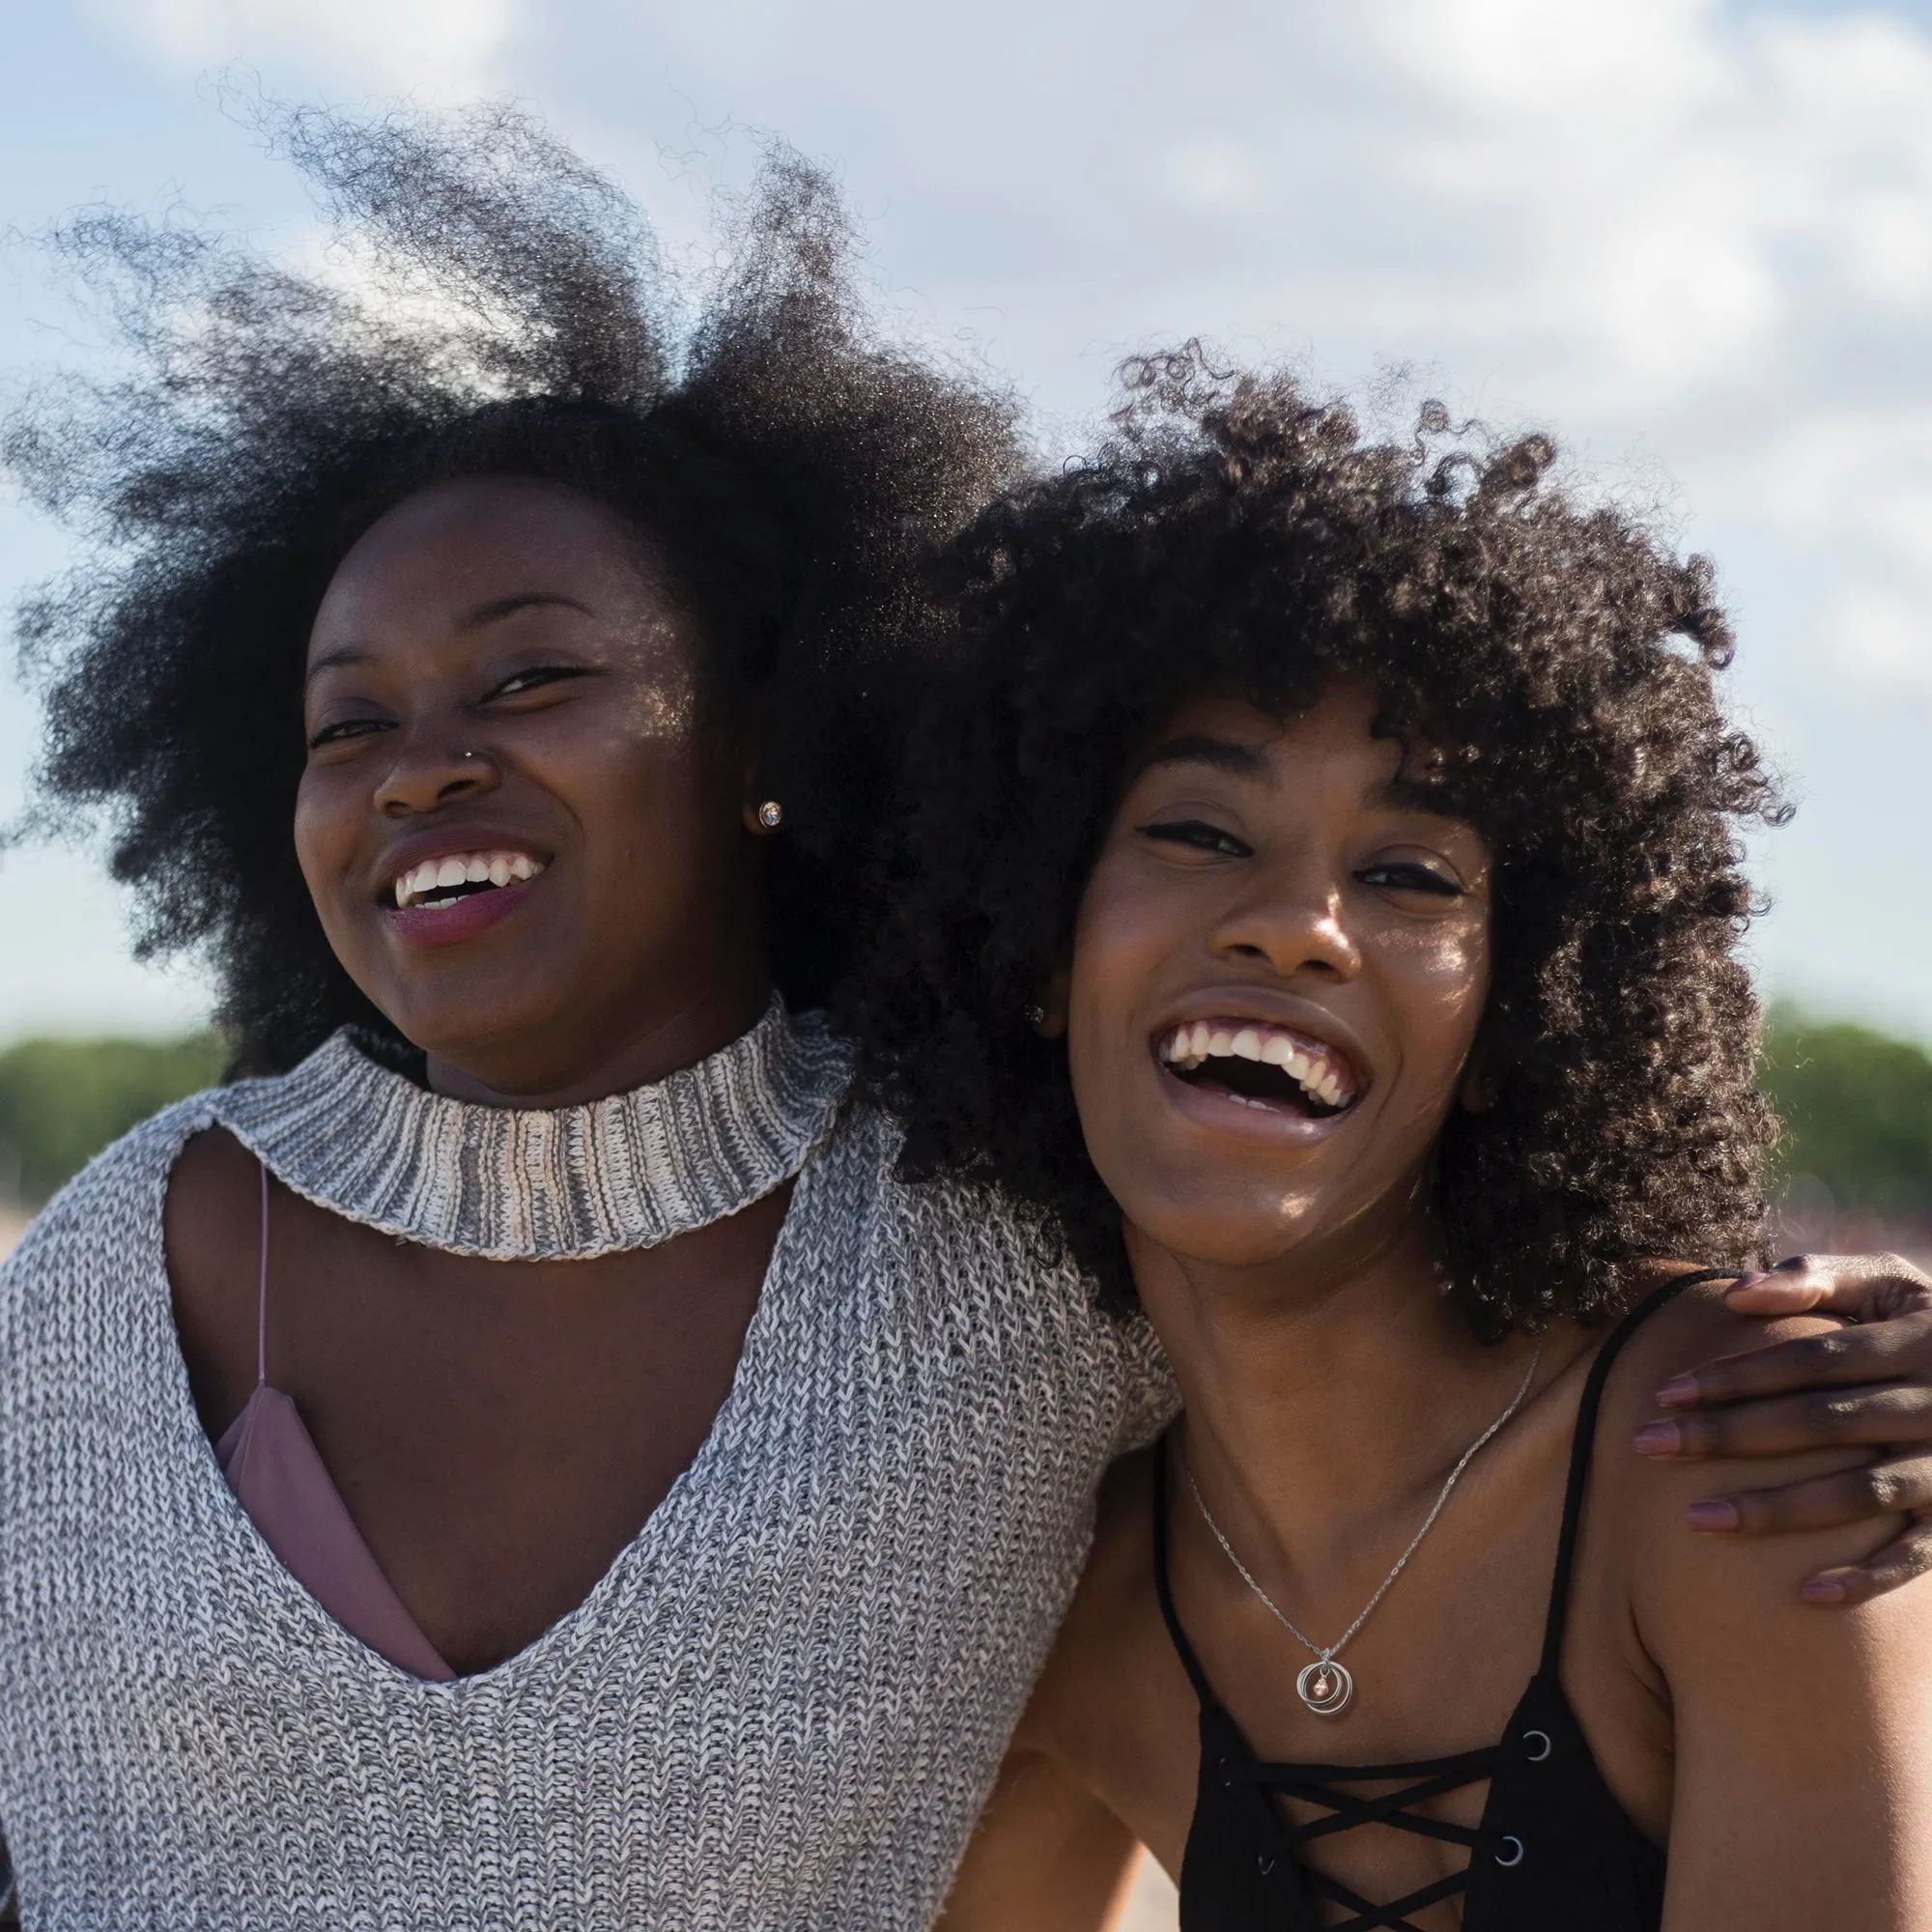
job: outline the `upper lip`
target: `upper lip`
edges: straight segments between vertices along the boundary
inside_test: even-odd
[[[480,851],[522,852],[547,866],[554,858],[551,850],[526,834],[480,824],[447,825],[407,837],[386,849],[377,865],[373,892],[379,901],[392,905],[395,880],[427,861],[462,856]]]
[[[1205,987],[1177,1002],[1151,1031],[1151,1037],[1155,1046],[1180,1025],[1201,1021],[1235,1020],[1284,1028],[1302,1035],[1347,1058],[1357,1083],[1356,1099],[1366,1093],[1375,1080],[1370,1055],[1353,1031],[1327,1009],[1298,995],[1264,993],[1250,986]]]

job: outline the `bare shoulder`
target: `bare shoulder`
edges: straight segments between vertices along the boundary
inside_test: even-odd
[[[1829,1317],[1809,1316],[1774,1321],[1732,1313],[1723,1299],[1735,1277],[1727,1275],[1687,1286],[1637,1326],[1624,1349],[1605,1390],[1604,1411],[1606,1422],[1619,1406],[1628,1415],[1641,1408],[1644,1420],[1657,1411],[1653,1396],[1673,1376],[1716,1358],[1756,1351],[1794,1338],[1835,1331],[1843,1324]],[[1684,1265],[1656,1264],[1638,1286],[1636,1301],[1692,1271]]]
[[[1842,1324],[1831,1319],[1811,1316],[1774,1321],[1734,1314],[1724,1304],[1729,1277],[1689,1286],[1639,1324],[1607,1377],[1598,1423],[1592,1483],[1595,1508],[1618,1504],[1674,1532],[1666,1547],[1674,1552],[1679,1539],[1696,1550],[1736,1549],[1746,1546],[1734,1541],[1690,1536],[1683,1530],[1683,1511],[1691,1500],[1735,1489],[1770,1487],[1860,1464],[1869,1458],[1861,1449],[1821,1449],[1781,1458],[1676,1460],[1644,1459],[1632,1452],[1632,1438],[1639,1426],[1666,1415],[1656,1400],[1659,1389],[1675,1377],[1719,1357],[1747,1353],[1802,1337],[1833,1332]],[[1779,1554],[1802,1577],[1812,1543],[1807,1535],[1796,1534],[1751,1541]],[[1866,1523],[1851,1528],[1852,1541],[1874,1548],[1896,1533],[1896,1525]]]
[[[1830,1475],[1864,1462],[1863,1450],[1831,1449],[1775,1459],[1654,1461],[1634,1454],[1633,1430],[1661,1414],[1654,1394],[1671,1377],[1716,1356],[1737,1354],[1834,1326],[1813,1318],[1775,1323],[1731,1315],[1721,1282],[1689,1288],[1638,1327],[1608,1376],[1599,1423],[1585,1541],[1598,1608],[1612,1598],[1626,1605],[1636,1647],[1630,1657],[1666,1715],[1666,1742],[1651,1747],[1665,1794],[1670,1867],[1666,1923],[1699,1931],[1743,1924],[1782,1932],[1828,1923],[1901,1928],[1926,1925],[1932,1872],[1915,1851],[1932,1828],[1932,1767],[1921,1743],[1932,1720],[1932,1600],[1913,1588],[1848,1609],[1805,1603],[1801,1584],[1818,1570],[1865,1556],[1897,1532],[1896,1518],[1758,1536],[1692,1533],[1685,1518],[1690,1501]],[[1624,1761],[1613,1722],[1598,1743],[1600,1760]],[[1625,1744],[1644,1736],[1633,1721]]]
[[[1826,1613],[1802,1602],[1802,1584],[1816,1571],[1867,1556],[1897,1534],[1903,1519],[1889,1517],[1775,1535],[1747,1536],[1693,1533],[1685,1513],[1698,1499],[1787,1485],[1861,1467],[1872,1459],[1862,1447],[1829,1448],[1754,1459],[1647,1459],[1634,1453],[1632,1438],[1640,1425],[1664,1416],[1655,1394],[1672,1377],[1718,1357],[1748,1352],[1787,1340],[1833,1331],[1840,1324],[1813,1316],[1774,1322],[1733,1314],[1723,1305],[1724,1280],[1688,1288],[1637,1328],[1608,1377],[1596,1434],[1590,1519],[1615,1538],[1634,1617],[1647,1648],[1668,1674],[1668,1652],[1702,1659],[1707,1647],[1747,1628],[1790,1625],[1784,1637],[1801,1648],[1812,1640],[1828,1645],[1847,1635],[1846,1612]],[[1932,1637],[1932,1603],[1903,1610]]]
[[[211,1434],[217,1434],[246,1399],[253,1378],[256,1264],[260,1239],[260,1172],[256,1157],[222,1127],[210,1127],[185,1142],[169,1175],[163,1213],[164,1249],[176,1321],[197,1406]]]

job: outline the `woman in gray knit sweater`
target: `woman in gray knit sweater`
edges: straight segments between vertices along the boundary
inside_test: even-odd
[[[633,213],[603,182],[513,115],[441,129],[298,118],[281,132],[371,252],[376,302],[269,271],[194,237],[90,219],[66,241],[116,282],[144,376],[30,407],[7,445],[30,491],[100,539],[73,584],[29,609],[29,637],[51,660],[49,797],[114,810],[117,872],[140,890],[152,943],[208,949],[244,1076],[156,1117],[104,1153],[39,1217],[0,1279],[0,1823],[29,1926],[917,1927],[935,1911],[1078,1574],[1101,1470],[1160,1427],[1172,1400],[1146,1329],[1104,1317],[1019,1219],[945,1185],[901,1183],[891,1123],[847,1100],[848,1055],[810,1016],[865,919],[856,864],[879,748],[921,643],[918,561],[1015,471],[1008,411],[870,340],[857,325],[825,185],[782,154],[700,326],[672,343]],[[1896,1290],[1880,1268],[1839,1292],[1872,1306]],[[1909,1323],[1889,1373],[1924,1369]]]

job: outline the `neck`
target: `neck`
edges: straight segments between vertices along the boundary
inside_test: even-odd
[[[1412,1521],[1418,1499],[1433,1492],[1465,1449],[1506,1406],[1522,1378],[1534,1344],[1520,1337],[1493,1349],[1477,1343],[1451,1295],[1423,1220],[1415,1215],[1374,1238],[1355,1237],[1349,1253],[1326,1259],[1312,1255],[1264,1268],[1229,1267],[1177,1255],[1129,1231],[1129,1247],[1142,1300],[1169,1356],[1184,1399],[1189,1463],[1228,1535],[1279,1572],[1290,1550],[1317,1553],[1340,1537],[1354,1544]]]
[[[529,1109],[551,1109],[581,1105],[654,1083],[723,1049],[756,1024],[772,997],[770,978],[762,969],[752,973],[709,976],[674,999],[639,1003],[639,1016],[588,1038],[574,1021],[565,1038],[524,1042],[519,1052],[479,1057],[467,1067],[433,1054],[427,1057],[427,1082],[432,1092],[476,1104]]]

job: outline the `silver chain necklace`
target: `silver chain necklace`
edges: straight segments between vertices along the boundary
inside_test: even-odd
[[[1315,1661],[1301,1669],[1295,1681],[1296,1691],[1306,1706],[1316,1715],[1338,1716],[1350,1703],[1355,1687],[1352,1675],[1337,1658],[1366,1622],[1435,1524],[1453,1491],[1470,1462],[1514,1416],[1530,1391],[1541,1358],[1545,1342],[1539,1338],[1526,1373],[1511,1402],[1461,1457],[1448,1476],[1425,1520],[1360,1613],[1333,1645],[1322,1647],[1307,1636],[1269,1597],[1238,1556],[1206,1504],[1179,1440],[1175,1447],[1179,1465],[1202,1518],[1237,1574],[1277,1621],[1315,1656]]]

